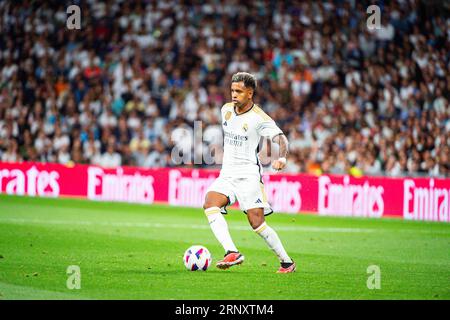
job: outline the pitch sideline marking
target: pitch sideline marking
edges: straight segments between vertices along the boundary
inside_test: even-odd
[[[210,229],[210,225],[190,224],[191,225],[183,224],[150,223],[117,222],[97,222],[77,220],[72,221],[60,220],[27,219],[19,218],[0,218],[1,223],[31,224],[64,225],[95,226],[118,227],[128,227],[151,228],[160,228],[193,229]],[[377,231],[377,230],[365,228],[345,228],[325,227],[287,226],[277,226],[276,231],[299,231],[322,232],[360,233],[369,233]],[[251,226],[232,225],[233,230],[246,231],[251,230]]]

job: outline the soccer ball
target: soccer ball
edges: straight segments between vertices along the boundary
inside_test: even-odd
[[[211,260],[211,255],[207,248],[203,246],[198,245],[194,245],[189,248],[185,251],[183,261],[187,269],[191,271],[198,271],[196,270],[206,271],[211,264],[212,258]]]

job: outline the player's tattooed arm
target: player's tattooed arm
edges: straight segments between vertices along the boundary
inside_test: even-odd
[[[279,150],[280,158],[286,158],[288,153],[288,141],[285,135],[284,134],[280,134],[272,138],[272,140],[273,142],[279,145]]]
[[[280,134],[272,138],[273,142],[279,145],[279,157],[276,161],[275,159],[272,163],[272,167],[276,170],[280,170],[283,169],[286,165],[286,159],[288,152],[288,141],[285,135],[284,134]]]

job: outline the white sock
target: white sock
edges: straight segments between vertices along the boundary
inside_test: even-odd
[[[221,213],[219,207],[212,207],[204,210],[205,213],[208,219],[211,228],[215,236],[224,248],[226,252],[229,251],[233,251],[238,252],[238,250],[234,244],[232,240],[229,232],[227,223],[225,219]]]
[[[280,262],[287,263],[293,262],[291,258],[289,257],[282,244],[276,232],[264,222],[257,228],[253,230],[258,234],[265,240],[267,244],[275,253],[279,257]]]

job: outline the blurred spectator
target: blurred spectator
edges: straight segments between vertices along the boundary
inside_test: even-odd
[[[98,164],[105,167],[113,167],[120,166],[122,163],[122,158],[120,154],[115,151],[114,145],[111,143],[109,144],[108,144],[106,152],[102,154]]]

